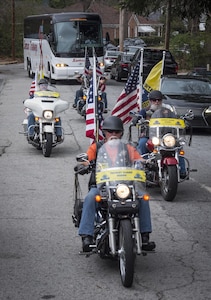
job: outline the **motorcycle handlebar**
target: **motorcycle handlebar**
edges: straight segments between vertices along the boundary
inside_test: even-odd
[[[76,174],[81,174],[79,175],[89,174],[95,167],[95,162],[90,162],[89,165],[77,164],[74,168],[75,175]]]

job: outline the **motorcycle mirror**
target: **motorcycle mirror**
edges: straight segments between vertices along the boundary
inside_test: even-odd
[[[194,115],[192,110],[188,110],[185,115],[185,119],[188,120],[193,120],[194,119]]]
[[[78,162],[84,162],[88,160],[88,155],[86,153],[82,153],[76,156],[77,163]]]

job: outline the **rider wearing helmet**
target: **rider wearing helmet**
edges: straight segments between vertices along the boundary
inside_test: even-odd
[[[143,116],[144,119],[150,119],[153,113],[153,117],[161,117],[160,115],[162,114],[162,118],[175,118],[176,116],[175,112],[174,112],[170,106],[162,103],[163,98],[163,94],[158,90],[154,90],[149,93],[148,97],[149,101],[149,105],[146,109],[142,109],[139,114]],[[142,155],[147,153],[149,152],[147,148],[146,144],[149,138],[149,137],[144,135],[140,137],[139,142],[137,148],[138,152]],[[180,175],[181,179],[186,177],[186,172],[184,160],[181,156],[180,158]]]
[[[30,113],[28,116],[28,132],[29,142],[32,141],[34,141],[34,132],[35,118],[33,113]],[[61,123],[61,119],[59,119],[56,123],[55,133],[57,137],[57,142],[61,142],[62,140],[62,134]],[[38,83],[39,90],[42,91],[47,91],[48,89],[48,80],[44,78],[41,78]],[[32,94],[30,94],[30,98],[34,98],[34,93]]]
[[[48,82],[47,79],[43,78],[41,79],[40,79],[38,83],[39,89],[41,91],[47,90],[48,86]]]
[[[100,193],[96,185],[92,184],[90,187],[89,191],[85,198],[83,206],[82,215],[79,227],[79,234],[82,238],[82,248],[85,253],[91,251],[90,245],[94,244],[93,243],[94,226],[96,207],[96,203],[94,200],[96,195]],[[96,160],[98,150],[100,145],[105,142],[112,138],[122,139],[121,138],[124,132],[123,123],[118,117],[114,116],[110,116],[104,120],[102,127],[103,133],[105,138],[103,142],[95,143],[91,144],[87,150],[88,160],[91,161]],[[155,247],[155,242],[149,242],[149,235],[152,231],[151,222],[150,212],[149,201],[140,200],[140,228],[142,239],[142,249],[145,250],[152,251]],[[143,159],[133,146],[128,144],[127,146],[128,154],[132,161],[132,157],[136,160],[143,160]],[[130,153],[132,153],[131,157],[130,157]]]
[[[150,119],[153,113],[158,109],[162,107],[162,101],[163,97],[162,93],[158,90],[152,90],[148,95],[149,102],[149,106],[147,108],[141,109],[142,110],[138,113],[145,119]],[[139,140],[139,142],[137,148],[137,149],[141,155],[148,153],[148,150],[146,146],[147,141],[149,137],[145,135],[142,135]]]

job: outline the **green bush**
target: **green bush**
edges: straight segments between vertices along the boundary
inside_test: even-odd
[[[179,34],[171,38],[170,43],[170,49],[179,64],[179,69],[189,70],[195,67],[206,67],[210,63],[211,59],[211,53],[210,49],[211,45],[209,34],[205,32],[199,32],[199,33],[194,35],[194,36],[189,33],[183,34]]]

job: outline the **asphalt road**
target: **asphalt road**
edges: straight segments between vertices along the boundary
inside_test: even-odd
[[[186,153],[191,163],[191,167],[198,169],[198,173],[192,173],[189,181],[179,185],[178,194],[173,203],[163,201],[158,188],[150,189],[153,230],[151,237],[157,244],[157,249],[155,254],[137,257],[135,269],[134,285],[128,290],[121,285],[117,262],[109,260],[102,260],[96,255],[87,258],[78,254],[81,249],[81,240],[72,222],[71,216],[73,209],[73,168],[76,164],[75,157],[78,153],[85,152],[90,142],[85,136],[85,127],[84,120],[71,108],[78,85],[71,83],[61,83],[56,85],[61,94],[61,98],[70,102],[70,108],[62,116],[62,122],[66,133],[64,143],[53,149],[50,159],[43,157],[42,153],[28,144],[24,135],[20,133],[22,129],[22,121],[25,116],[23,110],[23,100],[28,97],[28,92],[31,82],[23,68],[23,64],[0,66],[0,80],[4,79],[0,95],[0,216],[0,300],[31,300],[46,299],[69,300],[75,299],[86,300],[112,299],[123,300],[190,300],[211,300],[211,210],[210,199],[211,187],[210,172],[211,166],[210,135],[202,132],[194,132],[192,147],[186,149]],[[110,109],[111,110],[125,83],[108,80],[107,91]],[[87,190],[87,176],[80,177],[84,195]],[[124,138],[128,134],[126,127]]]

